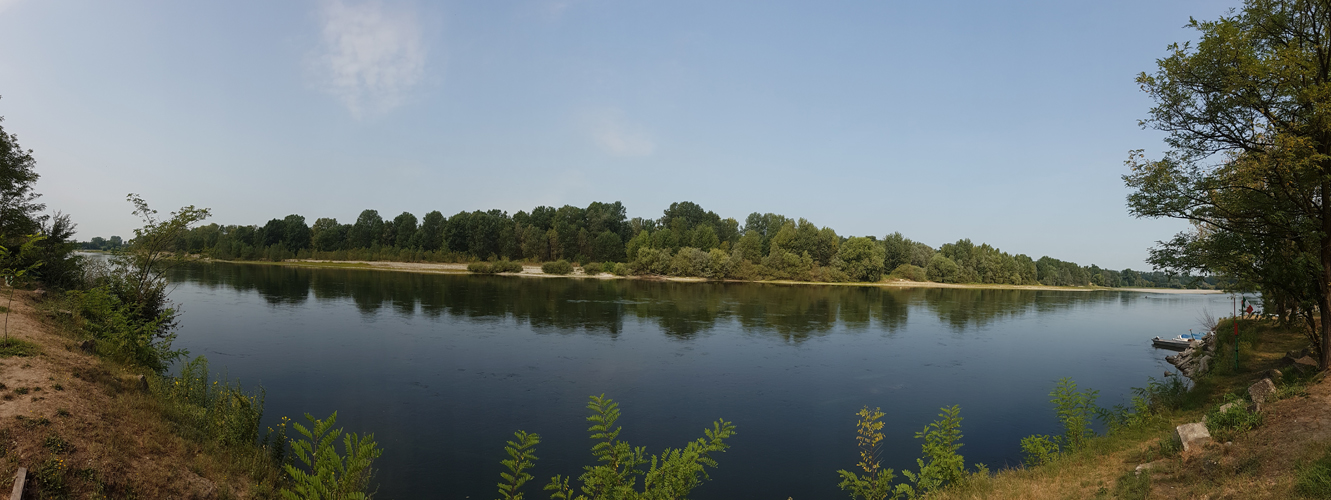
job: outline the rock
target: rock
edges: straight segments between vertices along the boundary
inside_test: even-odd
[[[132,389],[141,391],[145,393],[149,391],[149,384],[146,376],[142,375],[136,375],[134,376],[129,376],[124,379],[126,384]]]
[[[1182,444],[1184,452],[1196,449],[1200,450],[1202,447],[1211,442],[1211,437],[1204,424],[1200,423],[1191,423],[1181,425],[1176,427],[1176,436]]]
[[[198,475],[191,471],[187,470],[183,472],[183,482],[187,487],[190,492],[189,498],[193,500],[212,500],[218,498],[218,486],[211,481]]]
[[[1219,408],[1219,413],[1227,413],[1232,410],[1240,407],[1241,403],[1240,401],[1232,401],[1234,402],[1227,403],[1223,405]]]
[[[1276,389],[1270,378],[1265,378],[1255,383],[1248,388],[1248,392],[1252,401],[1260,411],[1261,406],[1273,397],[1276,393]]]
[[[1284,374],[1279,370],[1274,368],[1267,371],[1265,375],[1269,378],[1273,380],[1282,379]]]
[[[1311,357],[1306,355],[1293,360],[1293,363],[1296,368],[1301,370],[1308,369],[1316,370],[1318,367],[1318,361]]]
[[[1164,461],[1155,461],[1141,464],[1136,467],[1134,473],[1136,475],[1140,475],[1143,471],[1148,471],[1160,465]]]
[[[1208,371],[1209,365],[1209,361],[1213,358],[1209,355],[1204,355],[1199,359],[1195,373],[1199,376],[1204,374]]]
[[[79,343],[79,347],[83,352],[91,354],[95,351],[96,347],[96,341],[92,339],[86,340]]]

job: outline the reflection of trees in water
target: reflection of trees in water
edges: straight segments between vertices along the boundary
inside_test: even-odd
[[[956,331],[984,327],[995,322],[1032,313],[1046,313],[1078,306],[1114,301],[1127,304],[1137,299],[1130,293],[1069,292],[1044,290],[932,288],[922,290],[921,303],[938,317],[940,322],[949,326]]]
[[[632,280],[543,279],[496,276],[439,275],[353,269],[327,269],[218,263],[196,265],[179,269],[172,278],[210,287],[257,293],[272,305],[302,305],[312,295],[317,301],[350,300],[362,314],[374,314],[386,307],[405,317],[422,314],[433,319],[446,315],[484,321],[511,318],[539,329],[571,333],[582,331],[617,336],[622,330],[626,315],[657,323],[667,336],[682,340],[693,339],[723,321],[735,321],[747,332],[797,342],[828,334],[837,326],[852,330],[881,329],[892,333],[905,327],[911,307],[929,310],[943,323],[958,331],[1033,312],[1043,312],[1101,301],[1135,300],[1132,295],[989,289],[893,289],[857,286],[781,285],[740,283],[687,283]]]

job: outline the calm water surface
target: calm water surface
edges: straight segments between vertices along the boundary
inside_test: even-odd
[[[338,423],[349,431],[373,433],[386,452],[377,463],[380,498],[492,498],[499,478],[504,444],[518,428],[543,435],[527,496],[544,497],[540,489],[554,474],[578,476],[591,457],[585,406],[589,395],[604,393],[621,403],[621,438],[654,454],[697,438],[718,417],[734,422],[739,430],[709,482],[695,492],[694,498],[840,498],[835,471],[857,463],[854,413],[865,405],[885,411],[885,467],[913,468],[922,443],[912,437],[948,405],[962,406],[965,461],[997,467],[1020,463],[1020,437],[1060,431],[1047,397],[1056,379],[1066,376],[1101,392],[1101,405],[1123,403],[1133,387],[1171,368],[1148,340],[1197,328],[1200,311],[1228,312],[1229,296],[1010,290],[921,289],[524,278],[218,264],[181,268],[172,297],[185,310],[177,346],[208,357],[214,370],[267,391],[265,426],[284,416],[339,414]]]

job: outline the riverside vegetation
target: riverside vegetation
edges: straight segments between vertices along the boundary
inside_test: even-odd
[[[628,218],[622,202],[594,202],[584,208],[568,205],[558,208],[543,206],[511,215],[501,210],[462,212],[447,218],[435,210],[420,218],[405,212],[387,221],[375,210],[365,209],[352,225],[329,218],[317,218],[311,226],[303,216],[294,214],[259,225],[202,225],[180,235],[173,248],[219,260],[267,260],[304,259],[423,262],[471,262],[467,270],[479,273],[518,272],[517,261],[543,262],[548,274],[568,274],[578,262],[588,274],[653,275],[743,280],[791,280],[825,282],[877,282],[884,278],[949,283],[1068,286],[1214,288],[1220,283],[1216,278],[1084,266],[1048,257],[1035,259],[964,239],[935,248],[894,233],[882,237],[845,237],[808,221],[770,213],[751,213],[742,225],[689,201],[673,203],[658,219]],[[113,248],[120,239],[97,237],[83,245],[89,249]]]

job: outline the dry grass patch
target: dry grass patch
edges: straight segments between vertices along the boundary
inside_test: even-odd
[[[69,337],[59,334],[54,326],[39,319],[26,295],[19,291],[9,319],[10,336],[35,344],[41,353],[31,357],[0,359],[0,381],[9,396],[27,387],[26,395],[0,399],[0,490],[7,491],[19,466],[33,471],[29,494],[34,498],[238,498],[269,497],[276,472],[257,449],[249,446],[242,451],[224,450],[181,438],[164,419],[161,404],[151,393],[142,390],[136,374],[116,364],[82,352]]]

